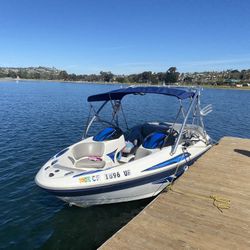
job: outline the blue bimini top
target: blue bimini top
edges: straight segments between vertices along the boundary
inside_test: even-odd
[[[181,100],[194,97],[195,93],[195,91],[187,88],[175,87],[159,87],[151,86],[149,87],[134,87],[122,88],[108,92],[90,96],[88,98],[88,102],[103,101],[116,100],[120,100],[126,95],[131,94],[138,95],[142,95],[147,93],[160,94],[164,95],[173,96]]]

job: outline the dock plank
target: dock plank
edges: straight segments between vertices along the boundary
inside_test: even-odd
[[[190,167],[190,169],[179,179],[174,183],[172,191],[165,191],[158,195],[154,200],[126,225],[102,245],[100,249],[182,249],[250,249],[250,139],[245,139],[230,137],[225,137],[220,140],[219,144],[215,146]],[[212,200],[207,198],[211,195],[218,195],[231,200],[231,205],[229,209],[225,209],[222,214],[214,205]]]

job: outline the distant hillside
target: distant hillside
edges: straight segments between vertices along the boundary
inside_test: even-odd
[[[7,78],[33,79],[54,80],[75,81],[98,82],[109,82],[130,83],[135,84],[139,83],[158,84],[186,84],[197,85],[201,84],[214,85],[226,85],[235,86],[239,84],[246,86],[250,86],[250,69],[244,70],[209,71],[204,72],[184,73],[179,73],[176,67],[171,67],[164,72],[158,72],[146,71],[136,74],[124,75],[115,75],[111,72],[106,72],[102,71],[98,74],[81,74],[77,75],[75,74],[68,74],[65,70],[61,70],[54,68],[38,66],[40,67],[15,68],[17,67],[0,67],[0,78]]]
[[[59,76],[61,71],[55,68],[44,67],[38,66],[40,67],[29,67],[25,68],[11,67],[0,67],[0,78],[10,77],[11,78],[16,78],[18,77],[22,79],[40,79],[51,80],[55,80],[59,79]]]

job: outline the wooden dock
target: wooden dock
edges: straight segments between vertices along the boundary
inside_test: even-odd
[[[100,247],[100,249],[137,249],[220,249],[250,249],[250,139],[244,139],[229,137],[225,137],[196,162],[189,169],[181,178],[174,183],[173,189],[162,193],[134,218]],[[222,212],[213,205],[213,200],[209,198],[212,195],[217,195],[231,200],[230,209],[225,209]]]

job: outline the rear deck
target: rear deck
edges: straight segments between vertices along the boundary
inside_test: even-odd
[[[138,215],[100,247],[100,249],[191,249],[250,249],[250,139],[243,139],[230,137],[226,137],[220,140],[219,144],[211,149],[195,163],[190,168],[173,186],[173,190],[162,193],[155,199]],[[221,213],[213,204],[213,200],[208,197],[211,195],[218,195],[231,200],[230,209],[225,209]]]

